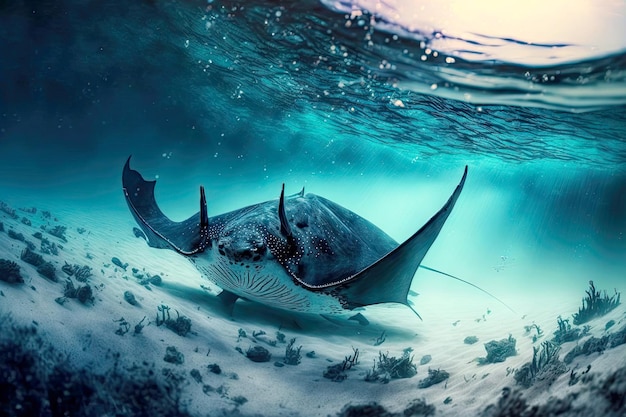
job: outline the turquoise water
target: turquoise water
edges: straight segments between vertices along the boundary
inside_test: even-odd
[[[205,185],[210,216],[278,197],[283,182],[288,195],[301,189],[324,196],[361,215],[401,242],[409,237],[445,203],[468,164],[468,182],[454,210],[423,263],[473,282],[518,309],[523,307],[519,293],[555,293],[555,297],[579,299],[591,278],[601,288],[626,290],[626,7],[618,1],[601,8],[588,4],[547,37],[540,20],[526,28],[476,25],[468,17],[451,26],[465,12],[441,12],[433,2],[424,2],[427,11],[414,11],[411,2],[296,2],[166,1],[118,2],[65,0],[53,2],[1,2],[0,12],[0,199],[15,206],[72,207],[83,214],[96,207],[114,218],[131,219],[121,191],[121,169],[130,154],[134,165],[147,179],[157,178],[156,198],[166,215],[179,221],[198,211],[199,185]],[[450,292],[469,290],[450,281]],[[420,270],[420,281],[436,278]],[[586,14],[584,31],[577,14]]]

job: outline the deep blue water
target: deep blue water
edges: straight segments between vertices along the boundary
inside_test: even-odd
[[[213,214],[275,196],[282,182],[295,191],[302,187],[334,199],[374,221],[399,240],[405,238],[447,197],[466,163],[471,169],[458,220],[469,232],[454,236],[455,248],[500,246],[484,264],[490,268],[500,256],[521,245],[537,258],[565,265],[578,258],[592,270],[604,270],[613,280],[622,280],[626,269],[626,58],[623,3],[611,4],[606,16],[587,16],[595,37],[554,40],[549,43],[519,37],[435,27],[436,23],[406,25],[408,14],[392,10],[393,2],[368,10],[373,2],[294,2],[146,1],[123,4],[113,1],[13,1],[0,3],[0,184],[5,198],[71,200],[80,208],[96,204],[123,207],[119,172],[130,153],[138,170],[160,178],[157,194],[168,214],[182,218],[197,210],[197,185],[208,186]],[[383,202],[391,200],[400,211],[390,217]],[[418,219],[404,220],[419,210]]]

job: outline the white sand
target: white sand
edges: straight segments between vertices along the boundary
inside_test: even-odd
[[[24,244],[8,237],[6,232],[10,227],[38,245],[32,235],[45,221],[40,214],[17,213],[32,219],[33,225],[27,226],[0,213],[6,231],[0,234],[0,256],[20,263],[26,284],[10,285],[0,281],[0,313],[10,313],[18,323],[37,322],[40,330],[60,349],[69,354],[73,363],[100,371],[112,365],[111,353],[120,352],[125,363],[148,361],[157,363],[157,368],[177,368],[186,374],[189,381],[184,393],[191,399],[189,411],[204,414],[213,411],[239,409],[243,415],[258,413],[274,416],[334,416],[346,403],[363,404],[375,401],[395,412],[400,412],[414,399],[422,398],[437,407],[437,416],[473,416],[498,399],[504,386],[516,386],[511,371],[532,359],[533,340],[523,327],[536,322],[546,333],[534,346],[552,337],[558,315],[568,317],[579,308],[580,298],[538,292],[527,294],[497,294],[517,309],[516,314],[472,289],[444,279],[429,279],[420,271],[413,288],[421,294],[413,300],[424,321],[402,306],[378,306],[362,311],[370,321],[369,327],[339,319],[336,324],[317,317],[270,311],[261,306],[239,301],[231,318],[222,314],[215,296],[219,292],[184,259],[172,251],[152,249],[130,233],[134,223],[129,213],[122,211],[93,210],[76,213],[67,208],[55,207],[52,214],[60,220],[48,222],[67,226],[67,243],[44,233],[48,239],[63,246],[59,256],[44,255],[57,266],[58,284],[49,281],[18,259]],[[432,362],[418,367],[418,374],[414,378],[393,380],[387,384],[365,382],[363,378],[381,351],[398,357],[406,347],[412,348],[416,364],[425,354],[432,355]],[[93,274],[89,281],[94,290],[95,303],[84,305],[74,298],[61,305],[53,301],[63,293],[65,274],[60,269],[64,262],[92,266]],[[602,353],[579,357],[568,368],[583,369],[591,363],[591,372],[600,376],[626,364],[626,344]],[[484,342],[506,338],[510,334],[516,338],[518,355],[498,364],[477,365],[476,358],[485,356]],[[192,319],[192,334],[182,337],[155,322],[157,307],[163,304]],[[303,357],[300,365],[277,367],[273,363],[283,359],[286,344],[269,345],[280,326],[288,341],[293,336],[302,348]],[[340,360],[359,348],[361,362],[347,373],[349,378],[342,382],[333,382],[321,376],[327,366]],[[550,396],[562,397],[571,391],[579,390],[582,385],[568,386],[569,373],[564,373],[549,390],[528,390],[524,396],[533,403],[545,402]],[[614,318],[617,330],[624,325],[625,310],[622,304],[608,315],[590,322],[592,336],[603,335],[606,321]],[[244,351],[256,344],[266,347],[274,355],[269,363],[254,363],[234,349],[239,346]],[[418,382],[427,376],[429,367],[451,373],[447,381],[425,389],[418,389]],[[161,274],[163,286],[142,287],[130,271],[134,266],[142,273]],[[183,365],[174,365],[162,361],[167,346],[175,346],[186,357]],[[131,325],[130,331],[122,336],[114,334],[122,317]],[[131,289],[140,305],[132,306],[124,300],[123,293]],[[125,271],[111,264],[113,255],[130,264]],[[193,368],[200,371],[204,382],[198,385],[188,374]],[[133,335],[133,328],[145,316],[147,325],[139,335]],[[217,363],[223,372],[217,376],[206,369],[210,363]],[[223,386],[222,392],[203,393],[204,383],[216,388]],[[480,341],[473,345],[463,344],[464,337],[475,335]],[[384,329],[387,340],[379,347],[373,344]],[[575,346],[574,342],[562,345],[561,356]],[[232,399],[243,395],[248,401],[240,406]],[[265,330],[266,336],[252,337],[253,331]],[[248,336],[237,340],[240,327]],[[84,227],[88,231],[79,235],[77,227]],[[303,355],[315,350],[314,359]],[[453,402],[443,404],[449,396]]]

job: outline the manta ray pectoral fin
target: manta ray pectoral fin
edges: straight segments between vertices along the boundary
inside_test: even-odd
[[[130,156],[123,169],[122,179],[124,196],[133,216],[147,237],[149,246],[157,248],[166,248],[173,249],[184,255],[190,255],[203,250],[210,241],[208,234],[208,219],[206,211],[206,201],[203,188],[201,190],[201,211],[182,222],[174,222],[164,215],[157,204],[154,195],[155,181],[146,181],[140,173],[130,168]]]
[[[288,222],[285,211],[284,183],[283,182],[279,202],[278,213],[280,221],[280,231],[283,236],[287,238],[292,238],[292,233],[291,228]]]
[[[344,284],[345,287],[339,290],[340,295],[346,300],[348,307],[352,308],[360,306],[383,303],[400,303],[409,307],[418,314],[408,302],[407,298],[413,277],[424,257],[438,235],[454,206],[463,188],[467,174],[467,167],[466,165],[462,179],[449,199],[441,209],[423,226],[413,235],[395,249],[354,276]]]

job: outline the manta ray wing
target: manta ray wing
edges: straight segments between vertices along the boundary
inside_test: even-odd
[[[350,278],[338,289],[338,293],[349,308],[382,303],[400,303],[411,307],[408,302],[407,297],[414,276],[424,257],[438,235],[454,206],[463,188],[467,174],[467,167],[466,165],[462,179],[447,202],[427,223],[408,239],[386,255],[374,263]]]
[[[175,222],[169,219],[159,208],[155,200],[154,193],[156,181],[146,181],[140,173],[130,168],[130,156],[124,167],[122,178],[124,195],[127,203],[133,216],[148,238],[148,244],[152,247],[173,249],[182,254],[189,255],[202,250],[205,233],[201,233],[206,230],[208,222],[206,208],[206,202],[203,189],[201,189],[201,208],[200,212],[181,222]]]

